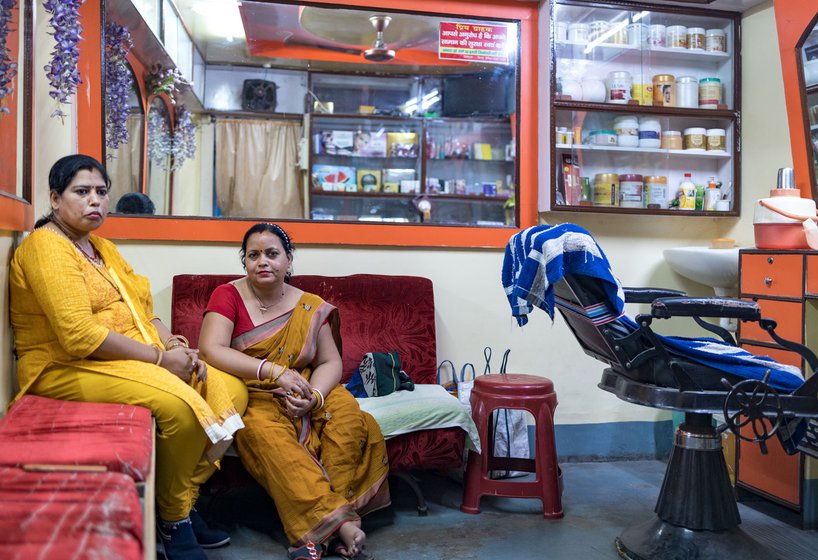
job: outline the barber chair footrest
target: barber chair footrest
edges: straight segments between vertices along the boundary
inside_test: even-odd
[[[629,560],[710,560],[718,558],[740,558],[758,560],[776,560],[778,557],[767,550],[740,529],[736,528],[725,531],[694,531],[669,524],[655,518],[651,520],[624,531],[621,536],[615,539],[615,546],[620,557]]]

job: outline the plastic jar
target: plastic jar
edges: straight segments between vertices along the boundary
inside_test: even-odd
[[[706,147],[707,151],[726,151],[726,145],[725,141],[726,137],[726,133],[725,129],[706,129]]]
[[[645,206],[651,208],[668,208],[667,176],[644,176],[644,192]]]
[[[619,176],[614,173],[601,173],[595,175],[594,179],[593,200],[595,206],[618,206],[619,202]]]
[[[590,132],[586,142],[592,145],[611,146],[615,146],[617,142],[617,136],[614,130],[596,130]]]
[[[666,48],[676,48],[680,49],[687,48],[687,27],[679,25],[675,25],[673,26],[668,26],[666,32]]]
[[[692,127],[694,128],[688,128],[684,130],[684,150],[704,150],[706,147],[706,128]]]
[[[636,208],[640,208],[644,206],[643,195],[643,176],[639,174],[619,174],[620,207]]]
[[[614,120],[614,130],[617,136],[617,145],[625,147],[635,147],[639,146],[639,125],[636,116],[618,116]]]
[[[705,50],[709,52],[726,52],[726,35],[723,29],[707,29],[705,35]]]
[[[639,143],[639,147],[644,148],[659,148],[661,143],[660,139],[661,135],[661,126],[659,120],[653,117],[642,117],[639,121],[638,133]]]
[[[644,105],[648,106],[653,105],[653,86],[652,81],[649,76],[644,76],[638,75],[633,78],[633,83],[631,91],[631,98],[637,101],[640,105]]]
[[[613,71],[608,74],[606,82],[607,96],[606,101],[612,103],[626,103],[630,100],[632,85],[632,81],[631,74],[626,71]]]
[[[659,24],[651,24],[648,28],[648,37],[647,42],[649,47],[653,48],[658,47],[662,48],[666,46],[666,26]]]
[[[645,23],[632,23],[627,26],[628,38],[628,45],[635,47],[641,47],[647,45],[648,41],[648,27]]]
[[[588,43],[589,29],[588,24],[582,23],[572,23],[568,25],[568,41],[583,44]]]
[[[693,50],[705,50],[705,29],[698,27],[691,27],[687,29],[687,48]]]
[[[606,42],[610,44],[623,45],[627,45],[629,40],[628,31],[628,27],[618,27],[616,31],[615,31],[608,37]]]
[[[666,130],[661,133],[661,149],[678,150],[682,150],[683,148],[682,136],[680,131],[672,130]]]
[[[676,99],[675,76],[668,74],[653,75],[653,85],[654,105],[665,106],[672,107],[676,105]]]
[[[607,32],[610,28],[610,23],[607,21],[601,20],[591,21],[589,25],[588,42],[593,41],[601,36]]]
[[[694,76],[680,76],[676,78],[677,107],[695,108],[699,107],[698,91],[699,87],[698,79]]]
[[[721,100],[722,86],[719,78],[704,78],[699,81],[699,108],[706,109],[717,109]]]

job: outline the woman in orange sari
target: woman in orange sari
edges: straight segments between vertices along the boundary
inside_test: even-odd
[[[317,560],[328,550],[345,558],[372,559],[365,547],[365,535],[360,526],[360,515],[390,504],[386,479],[388,468],[385,441],[373,417],[361,411],[352,395],[340,385],[342,361],[329,324],[337,319],[337,309],[317,296],[287,284],[293,249],[288,235],[278,225],[265,223],[252,226],[245,235],[240,254],[248,275],[214,290],[205,315],[199,342],[203,357],[210,363],[245,380],[249,389],[249,405],[243,418],[246,428],[237,434],[237,448],[244,465],[273,498],[291,545],[289,559]]]

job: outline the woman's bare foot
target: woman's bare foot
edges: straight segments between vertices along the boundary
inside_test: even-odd
[[[338,530],[338,534],[346,547],[350,557],[356,556],[363,548],[366,538],[364,531],[360,527],[360,520],[345,522]]]

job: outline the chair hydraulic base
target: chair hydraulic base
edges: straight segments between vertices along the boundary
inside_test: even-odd
[[[712,415],[687,412],[685,422],[677,428],[674,445],[655,510],[658,517],[625,531],[614,541],[619,555],[627,560],[683,560],[736,559],[771,560],[776,558],[737,527],[741,521],[722,451],[720,434],[712,427]]]
[[[657,518],[624,531],[621,536],[615,539],[615,546],[620,557],[629,560],[710,560],[714,559],[773,560],[780,558],[771,553],[737,527],[726,531],[694,531],[667,523]]]

